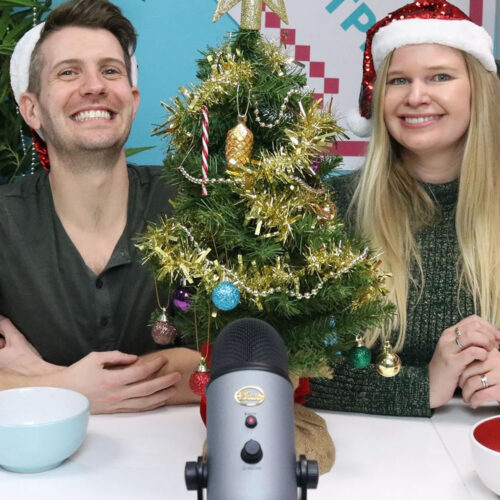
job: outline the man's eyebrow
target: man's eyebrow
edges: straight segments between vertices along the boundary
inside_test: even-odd
[[[52,70],[54,71],[58,69],[59,67],[64,66],[78,65],[84,62],[82,59],[75,58],[71,58],[60,61],[53,66]],[[120,59],[112,57],[107,57],[99,60],[99,64],[117,64],[125,68],[125,62]]]

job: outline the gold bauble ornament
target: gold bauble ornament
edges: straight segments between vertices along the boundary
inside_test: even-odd
[[[385,377],[392,377],[398,374],[401,368],[401,360],[397,354],[393,351],[389,341],[385,341],[384,344],[382,353],[377,357],[376,364],[376,368],[379,374]]]
[[[250,162],[253,148],[253,134],[246,125],[246,115],[238,115],[238,124],[227,133],[225,151],[227,165],[232,166],[237,164],[244,165],[248,164]]]

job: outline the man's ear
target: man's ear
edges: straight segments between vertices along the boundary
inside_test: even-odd
[[[36,95],[30,92],[25,92],[21,94],[19,101],[19,110],[22,116],[25,121],[32,129],[37,130],[41,128],[41,122],[39,116],[39,112],[38,100]]]
[[[134,102],[134,119],[136,115],[139,107],[140,101],[140,94],[139,90],[136,86],[132,86],[132,91]]]

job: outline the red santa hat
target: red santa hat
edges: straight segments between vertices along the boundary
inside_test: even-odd
[[[15,100],[19,105],[19,100],[22,93],[28,91],[29,79],[29,72],[31,60],[31,56],[36,44],[40,38],[43,29],[44,23],[40,23],[25,33],[16,45],[10,60],[10,80]],[[42,166],[47,170],[49,167],[49,163],[46,145],[43,139],[41,132],[32,130],[34,146],[39,155]],[[131,73],[130,77],[133,85],[136,86],[138,81],[138,67],[136,57],[131,53]]]
[[[347,117],[347,123],[350,130],[360,137],[369,137],[371,130],[372,96],[378,70],[385,57],[390,54],[393,50],[406,45],[417,44],[434,43],[456,48],[472,55],[489,71],[496,71],[492,39],[485,29],[477,25],[463,12],[449,2],[442,0],[421,0],[409,4],[389,14],[369,29],[367,35],[363,59],[363,76],[359,100],[359,108],[350,112]]]

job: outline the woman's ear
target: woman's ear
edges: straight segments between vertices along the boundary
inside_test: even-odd
[[[29,92],[25,92],[21,94],[19,101],[19,110],[22,116],[25,121],[32,129],[37,130],[41,128],[41,122],[39,118],[38,111],[38,100],[35,94]]]

